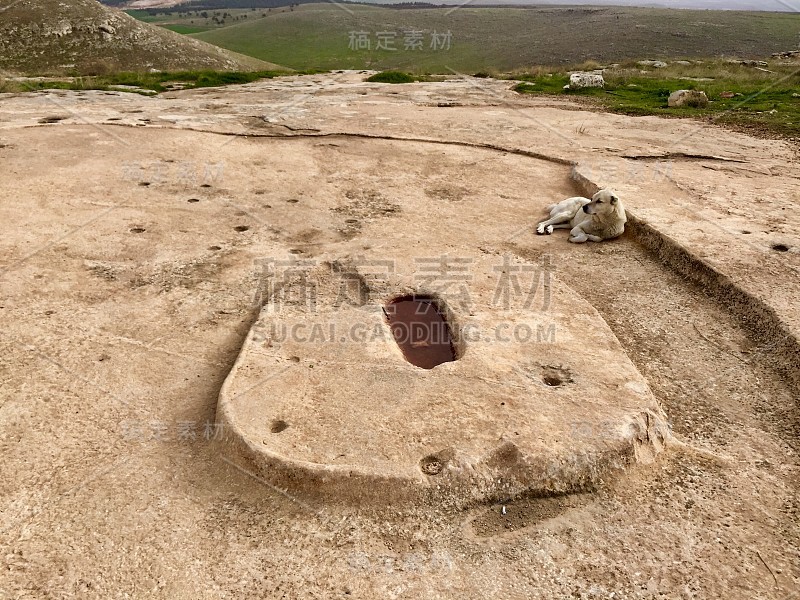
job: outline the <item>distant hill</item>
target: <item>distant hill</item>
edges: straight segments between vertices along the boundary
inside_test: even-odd
[[[266,12],[266,16],[216,28],[196,34],[197,38],[249,55],[272,60],[296,69],[397,68],[422,73],[440,73],[522,69],[537,65],[565,65],[592,60],[605,64],[643,58],[664,59],[732,57],[763,59],[773,53],[797,48],[800,15],[782,13],[680,10],[622,7],[568,7],[508,8],[410,9],[398,10],[372,5],[349,5],[345,8],[325,2]],[[390,41],[394,49],[387,50],[381,39]],[[419,44],[411,46],[414,31]]]
[[[589,0],[585,1],[555,0],[476,0],[468,5],[572,5],[650,7],[678,9],[722,10],[781,12],[800,12],[800,5],[789,0],[784,1],[780,0]],[[462,5],[465,0],[437,0],[435,4],[452,5]],[[397,0],[362,0],[369,3],[384,4],[392,4]]]
[[[276,65],[242,55],[141,22],[118,10],[101,5],[95,0],[70,0],[66,2],[58,0],[0,0],[0,69],[27,74],[76,72],[80,74],[101,74],[112,71],[177,70],[207,69],[224,70],[263,70],[277,67]]]
[[[467,3],[471,6],[488,5],[569,5],[653,7],[683,9],[792,12],[800,13],[800,6],[788,0],[585,0],[476,0]],[[228,8],[282,6],[310,0],[101,0],[104,4],[140,7],[152,6],[163,7],[173,5],[200,5],[206,8]],[[463,5],[466,0],[430,0],[434,5]],[[398,0],[359,0],[364,3],[385,5],[399,4]]]

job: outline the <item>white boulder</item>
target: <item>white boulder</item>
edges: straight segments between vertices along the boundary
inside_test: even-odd
[[[565,89],[599,88],[605,87],[605,82],[602,74],[591,72],[577,72],[571,74],[569,86]]]
[[[644,66],[650,66],[654,68],[664,68],[668,66],[666,62],[655,60],[643,60],[638,62],[639,65]]]

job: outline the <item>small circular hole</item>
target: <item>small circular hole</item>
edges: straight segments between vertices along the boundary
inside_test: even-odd
[[[249,230],[249,226],[244,225],[241,225],[234,227],[235,231],[240,232],[244,232]]]
[[[137,234],[142,233],[146,231],[144,228],[137,227],[129,229],[131,233],[133,233]]]
[[[270,429],[271,433],[275,434],[280,433],[287,429],[289,426],[287,422],[283,420],[274,420],[271,424]]]
[[[300,201],[297,199],[287,199],[285,202],[295,204],[293,203],[297,203]]]
[[[213,245],[209,247],[209,250],[216,251],[221,250],[221,247],[217,245]]]
[[[748,235],[752,233],[751,231],[746,230],[742,230],[741,233],[745,235]]]
[[[569,369],[563,367],[545,366],[540,373],[541,381],[549,387],[559,387],[572,382],[573,381],[571,373]]]
[[[150,185],[150,182],[149,182],[144,181],[139,183],[139,186],[146,187]]]
[[[790,248],[787,245],[783,244],[775,244],[771,247],[773,251],[782,252],[788,252]]]
[[[292,356],[288,359],[292,362],[298,363],[300,362],[300,358],[297,356]]]
[[[187,202],[192,203],[196,203],[200,201],[199,199],[195,198],[191,198],[187,200]]]
[[[424,474],[432,476],[439,474],[443,470],[444,466],[443,462],[439,457],[431,455],[432,456],[427,456],[421,459],[420,464],[420,468]]]
[[[302,254],[305,252],[301,249],[291,249],[290,248],[289,253],[295,255]]]
[[[200,187],[205,188],[209,188],[212,186],[209,184],[201,184]]]

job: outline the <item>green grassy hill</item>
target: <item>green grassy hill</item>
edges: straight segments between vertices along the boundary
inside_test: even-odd
[[[310,4],[288,9],[274,10],[261,17],[199,33],[194,37],[238,52],[298,69],[396,68],[418,72],[473,72],[481,70],[509,71],[537,64],[572,64],[593,60],[604,63],[646,57],[655,58],[735,56],[756,58],[797,47],[800,22],[796,14],[602,7],[579,7],[420,9],[391,9],[374,6],[338,6],[330,4]],[[431,39],[434,32],[451,34],[449,49],[431,49]],[[350,43],[352,32],[365,32],[371,49],[351,49]],[[396,51],[377,50],[379,31],[392,34]],[[406,49],[406,41],[416,31],[422,32],[422,48]]]

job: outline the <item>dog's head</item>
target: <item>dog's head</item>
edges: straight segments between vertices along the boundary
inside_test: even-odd
[[[624,217],[624,209],[619,198],[613,190],[607,188],[599,191],[594,195],[591,202],[583,207],[584,212],[591,215],[597,215],[601,217],[616,215],[620,217]]]

